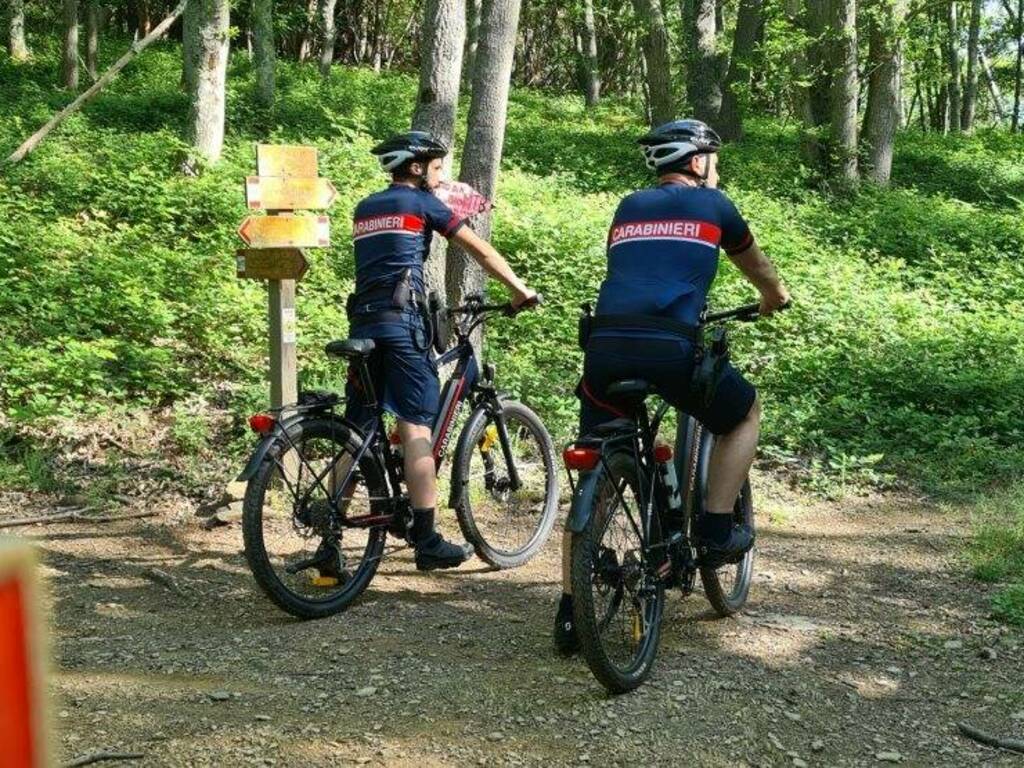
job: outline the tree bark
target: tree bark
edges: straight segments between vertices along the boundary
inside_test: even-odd
[[[520,0],[483,0],[479,47],[460,176],[461,181],[468,183],[490,199],[494,198],[502,153],[507,115],[508,98],[520,10]],[[448,253],[447,284],[449,305],[461,304],[465,295],[482,290],[485,284],[483,270],[459,248],[453,246]],[[473,229],[484,239],[490,239],[491,221],[489,212],[473,217]]]
[[[301,62],[305,61],[311,56],[313,45],[313,41],[317,4],[317,0],[307,0],[306,7],[306,23],[303,30],[298,50],[297,58]]]
[[[959,132],[961,127],[960,57],[959,52],[959,37],[956,0],[950,0],[947,9],[947,38],[945,46],[949,78],[948,83],[948,102],[949,128],[951,132]]]
[[[19,61],[27,59],[30,53],[26,43],[24,28],[24,0],[9,0],[9,37],[8,48],[11,58]]]
[[[79,72],[78,68],[79,52],[79,18],[78,0],[62,0],[64,33],[62,67],[62,86],[75,92],[78,88]]]
[[[894,138],[901,123],[899,70],[901,39],[900,28],[906,13],[906,0],[878,0],[868,17],[869,33],[869,78],[864,127],[867,166],[864,170],[865,177],[881,185],[888,184],[891,172]]]
[[[992,73],[986,57],[983,51],[979,50],[979,61],[981,68],[986,80],[998,121],[1001,123],[1005,120],[1005,113],[1003,109],[1002,95]]]
[[[466,25],[466,38],[464,50],[462,81],[470,91],[476,59],[478,45],[480,22],[482,0],[467,0],[466,5],[467,18]]]
[[[856,0],[832,0],[833,52],[833,81],[831,91],[831,105],[830,150],[832,175],[852,181],[857,179],[857,116],[858,84],[856,18]]]
[[[689,64],[687,71],[687,96],[695,118],[717,128],[722,102],[720,63],[716,48],[717,31],[717,0],[682,0],[682,10],[689,32],[688,38],[690,51]]]
[[[660,0],[633,0],[634,8],[645,29],[643,45],[649,103],[650,120],[652,125],[660,125],[675,118],[671,84],[671,66],[668,35]]]
[[[423,28],[426,34],[422,41],[420,78],[416,104],[412,121],[412,128],[429,132],[451,147],[454,139],[462,72],[462,58],[466,45],[466,0],[427,0],[424,10]],[[428,288],[444,295],[446,288],[446,264],[447,243],[443,238],[435,237],[432,241],[431,253],[425,265],[425,278]],[[450,153],[444,160],[445,177],[450,174],[452,157]]]
[[[1020,130],[1021,124],[1022,69],[1024,69],[1024,0],[1018,0],[1018,6],[1016,18],[1017,55],[1016,60],[1014,96],[1014,108],[1012,117],[1011,130],[1015,132]]]
[[[719,118],[719,132],[724,141],[735,141],[741,139],[743,134],[742,112],[737,91],[749,86],[751,74],[751,64],[758,37],[762,24],[762,0],[740,0],[728,72],[723,86],[721,111]]]
[[[85,61],[87,73],[92,83],[98,79],[98,62],[99,40],[100,12],[98,0],[87,0],[86,15],[86,56]]]
[[[219,160],[223,146],[225,114],[225,87],[228,52],[229,0],[192,0],[198,13],[196,24],[197,39],[195,48],[199,53],[199,61],[195,74],[194,90],[190,93],[190,104],[189,137],[197,152],[210,162]]]
[[[321,37],[320,62],[320,72],[323,77],[328,77],[333,63],[336,34],[335,17],[336,0],[319,0],[318,15],[318,25]]]
[[[980,49],[979,44],[980,28],[982,9],[982,0],[971,0],[971,11],[968,35],[967,68],[961,118],[961,129],[967,133],[973,130],[978,90],[979,60]]]
[[[586,107],[593,107],[600,101],[601,79],[598,55],[597,36],[593,0],[583,0],[583,20],[581,42],[581,53],[583,88]]]
[[[273,18],[273,0],[253,0],[252,13],[254,52],[254,61],[257,77],[256,97],[259,104],[266,109],[272,107],[275,97],[275,81],[276,51]]]
[[[188,4],[182,16],[182,89],[188,94],[194,93],[196,89],[196,80],[199,63],[200,52],[198,47],[199,43],[199,34],[198,27],[200,16],[199,0]]]

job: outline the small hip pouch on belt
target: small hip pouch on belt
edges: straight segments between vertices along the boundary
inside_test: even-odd
[[[691,380],[691,390],[700,400],[704,407],[709,407],[713,401],[715,393],[729,362],[729,345],[725,327],[716,327],[710,331],[702,343],[698,345],[696,363]]]

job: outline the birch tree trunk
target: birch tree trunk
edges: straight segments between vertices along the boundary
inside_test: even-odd
[[[258,103],[266,109],[272,107],[275,97],[275,81],[276,51],[273,20],[273,0],[253,0],[252,13],[254,53],[254,60],[257,77],[257,85],[256,94]]]
[[[1005,120],[1005,113],[1003,109],[1002,95],[992,73],[984,52],[979,50],[979,61],[981,68],[986,80],[998,121],[1001,123]]]
[[[978,90],[979,70],[979,42],[982,7],[982,0],[971,0],[971,11],[969,25],[966,77],[961,118],[961,129],[967,133],[973,130]]]
[[[1024,0],[1018,0],[1016,19],[1017,54],[1015,72],[1014,101],[1011,130],[1015,132],[1021,128],[1021,107],[1022,85],[1022,69],[1024,69]]]
[[[78,0],[62,0],[64,34],[62,64],[62,86],[70,90],[77,91],[79,79],[78,61],[79,57],[79,16]]]
[[[86,54],[85,61],[87,73],[91,81],[95,82],[98,78],[98,58],[99,42],[100,10],[98,0],[87,0],[86,13]]]
[[[490,199],[494,199],[502,154],[507,114],[508,98],[520,10],[520,0],[484,0],[482,7],[478,57],[474,74],[472,95],[460,176],[461,181],[468,183]],[[483,270],[459,248],[453,246],[448,253],[447,284],[449,305],[460,304],[466,294],[482,291],[485,283]],[[483,239],[489,239],[491,232],[490,212],[473,217],[472,227]]]
[[[834,38],[832,43],[833,63],[833,79],[831,91],[831,109],[830,150],[832,175],[852,181],[857,179],[857,104],[859,88],[857,63],[856,0],[832,0],[832,23]]]
[[[749,85],[751,73],[751,62],[762,22],[762,0],[740,0],[728,73],[723,86],[721,111],[719,119],[719,131],[724,141],[735,141],[741,139],[743,135],[742,113],[736,91]]]
[[[24,0],[9,0],[9,37],[8,48],[11,58],[19,61],[27,59],[30,54],[26,42],[24,30]]]
[[[865,177],[879,184],[886,185],[890,180],[895,135],[900,123],[900,90],[899,86],[900,38],[900,27],[906,12],[906,0],[879,0],[868,17],[869,31],[869,79],[866,110],[864,124],[864,139],[866,143],[867,167],[863,170]]]
[[[198,36],[195,47],[199,54],[195,77],[194,89],[190,94],[190,139],[197,152],[210,162],[219,160],[223,146],[225,114],[225,87],[228,52],[229,0],[192,0],[189,4],[198,14],[195,31]]]
[[[949,131],[954,132],[959,132],[961,127],[961,105],[960,72],[959,38],[956,0],[950,0],[947,10],[947,30],[948,34],[945,47],[949,74],[948,89],[948,99]]]
[[[717,128],[722,103],[721,76],[716,48],[717,29],[717,0],[682,0],[682,13],[689,33],[686,37],[689,42],[690,53],[687,71],[687,96],[695,118]]]
[[[319,65],[321,75],[325,78],[329,76],[334,57],[334,51],[336,35],[335,14],[336,0],[319,0],[318,15],[318,23],[321,39],[320,61]]]
[[[597,36],[593,0],[583,0],[583,17],[581,55],[583,79],[583,91],[586,105],[590,107],[595,106],[600,100],[601,80],[598,56]]]
[[[633,0],[634,8],[645,29],[643,45],[651,124],[656,126],[672,120],[675,116],[671,85],[671,65],[668,35],[660,0]]]
[[[423,27],[426,33],[422,43],[420,77],[416,103],[411,128],[429,132],[451,147],[453,143],[462,73],[462,61],[466,37],[466,0],[426,0]],[[432,241],[431,253],[425,265],[425,277],[428,288],[444,294],[446,290],[446,263],[447,241],[436,236]],[[450,176],[452,156],[445,157],[445,176]]]

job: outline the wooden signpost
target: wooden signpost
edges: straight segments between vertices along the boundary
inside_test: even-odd
[[[36,559],[32,548],[21,540],[0,538],[0,765],[39,768],[50,765],[45,684],[45,642],[40,614]]]
[[[309,268],[303,248],[330,246],[330,224],[327,216],[294,215],[294,211],[326,209],[335,201],[337,191],[330,181],[318,177],[318,160],[315,146],[256,145],[257,175],[246,178],[246,199],[249,210],[266,212],[266,216],[249,216],[239,225],[238,234],[248,247],[235,252],[238,278],[268,280],[269,307],[271,404],[275,409],[297,400],[296,326],[295,299],[296,284]]]

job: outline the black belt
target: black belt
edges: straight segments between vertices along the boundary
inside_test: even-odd
[[[692,341],[697,341],[700,336],[698,327],[668,318],[647,315],[633,314],[614,314],[610,315],[599,315],[592,318],[591,330],[606,329],[622,330],[627,329],[652,330],[668,332]]]
[[[355,325],[384,322],[405,322],[418,316],[410,310],[404,310],[386,309],[384,310],[353,314],[350,320],[351,325]]]
[[[346,302],[346,310],[349,315],[358,315],[375,314],[380,312],[393,311],[400,314],[405,308],[409,311],[418,311],[421,306],[425,306],[426,302],[422,294],[414,290],[410,292],[410,302],[407,308],[396,306],[392,299],[393,288],[386,289],[373,289],[357,294],[351,294]]]

